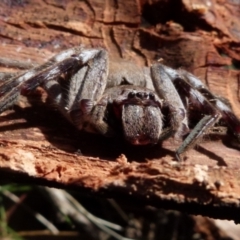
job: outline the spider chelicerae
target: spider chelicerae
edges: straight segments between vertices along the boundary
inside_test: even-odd
[[[185,138],[176,151],[176,157],[180,161],[180,154],[196,144],[199,139],[221,119],[225,122],[231,134],[239,141],[240,137],[240,122],[231,109],[228,103],[215,95],[195,76],[184,70],[175,70],[160,63],[153,64],[150,68],[146,67],[141,68],[130,62],[118,61],[110,61],[107,50],[101,49],[91,49],[80,46],[66,50],[58,54],[45,63],[20,74],[8,78],[0,84],[0,112],[4,111],[16,102],[20,94],[34,90],[39,86],[46,90],[48,96],[54,103],[62,114],[78,129],[101,134],[108,137],[113,137],[120,134],[124,136],[125,140],[134,145],[156,144],[172,136],[177,139]],[[189,131],[189,123],[194,114],[191,112],[198,113],[198,120],[196,125]]]

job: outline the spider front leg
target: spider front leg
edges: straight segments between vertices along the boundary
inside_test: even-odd
[[[21,92],[31,91],[37,87],[40,86],[46,90],[50,99],[52,99],[55,104],[62,113],[73,123],[80,129],[84,128],[84,123],[95,104],[101,97],[105,89],[107,83],[108,65],[108,56],[106,51],[102,49],[85,49],[80,47],[67,50],[60,53],[55,56],[46,63],[17,76],[12,77],[0,86],[0,111],[3,111],[10,106],[14,104]],[[62,86],[62,82],[61,80],[67,81],[67,92],[63,90],[66,85]],[[81,115],[80,119],[76,118],[76,115]]]
[[[182,99],[187,98],[187,102],[191,107],[203,112],[205,115],[198,123],[186,138],[176,152],[176,156],[178,160],[181,160],[179,155],[186,151],[189,147],[193,147],[198,141],[201,136],[210,128],[217,122],[221,115],[219,111],[197,90],[195,89],[179,75],[177,73],[175,70],[168,68],[161,64],[157,64],[152,67],[152,74],[154,85],[157,91],[161,93],[171,88],[171,92],[174,93],[173,88],[176,90],[177,94],[176,93],[172,94],[172,98],[175,99],[175,102],[171,100],[171,96],[167,96],[167,101],[174,105],[176,109],[182,106],[182,101],[179,95],[184,96]],[[179,117],[171,124],[173,124],[172,128],[174,129],[181,128],[182,119]],[[160,89],[164,87],[164,90]],[[179,125],[178,121],[181,121]],[[166,90],[166,86],[168,89]],[[170,108],[172,107],[170,104]],[[178,102],[181,101],[181,103]]]
[[[168,137],[174,134],[175,138],[180,138],[184,135],[189,131],[188,124],[187,113],[184,105],[177,91],[168,75],[164,72],[163,65],[157,64],[156,64],[151,67],[151,75],[154,87],[155,90],[161,99],[164,99],[164,103],[169,109],[171,122],[170,125],[171,126],[167,134],[163,138],[163,139]]]
[[[12,78],[18,74],[14,73],[10,73],[0,72],[0,84],[2,84],[6,82],[8,80]]]
[[[97,132],[104,135],[108,133],[110,128],[103,120],[104,116],[105,108],[104,104],[97,104],[102,96],[107,84],[108,66],[108,55],[106,51],[102,49],[80,49],[75,50],[70,59],[67,54],[66,58],[63,51],[61,61],[56,67],[45,70],[40,74],[41,82],[41,86],[47,91],[49,96],[55,103],[60,111],[79,129],[83,129],[89,132]],[[51,75],[55,75],[55,71],[59,76],[65,73],[62,83],[64,86],[61,85],[61,81],[52,79]],[[71,67],[69,70],[69,60],[71,63]],[[67,85],[63,83],[67,80]],[[62,90],[67,87],[67,91]],[[55,58],[59,58],[58,54]],[[62,71],[63,68],[66,71]]]
[[[57,55],[44,64],[31,69],[23,73],[17,74],[10,77],[5,78],[6,75],[2,75],[5,81],[1,83],[0,88],[0,113],[2,112],[14,104],[17,100],[20,94],[27,91],[30,91],[41,85],[45,79],[52,80],[50,79],[55,79],[59,77],[59,72],[64,72],[71,68],[73,63],[78,61],[74,58],[70,56],[74,54],[74,49],[70,49]]]
[[[66,74],[66,78],[68,79],[69,83],[69,87],[66,100],[64,104],[64,108],[61,105],[61,109],[65,109],[66,113],[69,117],[71,122],[79,129],[84,129],[85,131],[99,133],[106,136],[110,134],[111,135],[112,130],[104,120],[106,108],[108,103],[106,97],[102,97],[107,84],[107,80],[109,64],[109,60],[108,55],[106,50],[100,49],[93,49],[89,50],[87,49],[81,52],[82,59],[83,57],[86,63],[80,67],[76,65],[72,70]]]

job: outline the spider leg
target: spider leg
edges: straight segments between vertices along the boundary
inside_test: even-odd
[[[82,47],[69,49],[58,54],[45,63],[32,69],[11,78],[5,82],[0,87],[0,113],[16,102],[19,95],[26,92],[33,90],[37,87],[40,86],[46,90],[49,96],[54,102],[60,111],[75,125],[80,129],[84,128],[88,131],[97,131],[105,133],[108,132],[108,125],[103,121],[106,105],[102,109],[103,104],[95,105],[101,98],[105,89],[107,84],[108,66],[108,55],[106,51],[102,49],[85,49]],[[69,83],[67,93],[64,93],[61,81],[63,78]],[[94,109],[93,114],[89,114]],[[94,130],[88,128],[93,128],[94,125]]]
[[[11,78],[17,75],[18,74],[14,73],[8,72],[10,73],[6,72],[0,72],[0,84],[2,84]]]
[[[190,147],[195,145],[198,141],[207,131],[209,129],[218,121],[221,116],[221,113],[197,90],[192,88],[190,84],[186,82],[182,79],[178,78],[173,81],[175,81],[175,85],[184,95],[188,97],[189,101],[189,105],[193,108],[199,109],[201,111],[203,110],[205,116],[202,118],[190,133],[183,142],[181,146],[177,149],[176,154],[177,158],[180,159],[179,155],[184,152]]]
[[[187,82],[195,89],[203,95],[210,103],[216,107],[221,114],[221,118],[224,120],[228,127],[228,128],[235,138],[239,141],[240,141],[240,121],[237,117],[232,111],[230,104],[226,103],[226,99],[225,101],[217,96],[210,92],[208,88],[204,85],[202,81],[192,74],[186,71],[181,69],[176,71],[176,70],[166,67],[165,68],[166,72],[174,78],[176,79],[180,76]]]
[[[95,102],[99,100],[103,93],[107,83],[108,63],[108,59],[107,52],[102,49],[92,49],[74,48],[63,52],[57,55],[48,62],[40,66],[40,71],[38,72],[24,83],[24,89],[28,90],[36,87],[39,85],[47,91],[48,95],[54,102],[60,111],[74,124],[81,130],[82,126],[78,126],[81,122],[75,115],[86,115],[91,112],[92,107],[94,106]],[[68,90],[64,89],[65,86]],[[63,74],[64,76],[60,79]]]
[[[171,126],[169,130],[165,132],[164,133],[160,140],[165,139],[174,134],[176,138],[180,138],[189,131],[188,125],[187,114],[185,107],[172,81],[168,74],[164,71],[164,66],[160,64],[156,64],[151,67],[151,75],[153,80],[153,84],[155,88],[155,90],[161,99],[165,99],[164,100],[165,105],[169,107],[171,123]]]
[[[5,82],[0,87],[0,112],[4,111],[4,110],[15,103],[18,97],[22,93],[27,92],[32,90],[39,86],[41,86],[47,90],[50,94],[50,98],[57,100],[56,95],[60,94],[59,90],[55,89],[60,89],[58,81],[59,77],[63,74],[69,72],[74,68],[80,68],[87,64],[92,65],[88,62],[96,57],[97,54],[104,50],[91,49],[93,50],[87,50],[79,47],[75,48],[69,49],[58,54],[52,58],[44,64],[36,67],[32,69],[11,78]],[[94,75],[94,70],[89,70],[86,76]],[[99,86],[96,86],[97,90],[91,89],[94,91],[90,94],[96,95],[93,92],[99,92]],[[56,86],[54,91],[49,90]],[[58,99],[57,101],[58,105],[60,102]],[[97,70],[99,66],[95,66]],[[102,89],[106,86],[104,86],[100,89]],[[57,98],[60,99],[60,97]]]
[[[68,112],[71,122],[79,129],[84,129],[89,132],[96,132],[104,135],[108,135],[112,131],[104,120],[107,103],[107,96],[103,97],[103,94],[107,84],[107,80],[109,63],[108,55],[106,51],[102,49],[98,49],[92,50],[85,49],[80,53],[82,60],[83,58],[85,63],[82,67],[77,66],[72,70],[67,77],[70,83],[67,95],[66,103],[65,108]]]
[[[189,104],[191,107],[201,111],[203,110],[204,116],[198,123],[186,138],[183,142],[181,146],[177,149],[176,154],[177,159],[180,160],[180,155],[184,152],[190,147],[194,146],[198,141],[201,136],[218,121],[221,116],[221,113],[217,107],[216,107],[206,98],[204,94],[197,89],[193,88],[193,86],[175,70],[162,65],[165,72],[169,77],[180,94],[188,98],[189,100]]]
[[[55,78],[55,79],[59,77],[59,73],[62,73],[66,71],[71,68],[73,63],[79,61],[75,58],[70,56],[74,54],[74,49],[69,49],[69,50],[61,53],[57,55],[44,64],[36,67],[23,73],[20,73],[8,79],[2,84],[0,86],[0,113],[2,112],[14,104],[17,100],[20,94],[26,91],[30,91],[34,89],[43,83],[47,79],[51,80]]]
[[[179,70],[180,73],[184,78],[187,81],[205,97],[218,109],[221,114],[221,118],[224,120],[232,134],[240,141],[240,121],[237,117],[232,111],[230,104],[226,103],[226,99],[225,101],[210,92],[208,88],[202,83],[200,79],[184,70]]]

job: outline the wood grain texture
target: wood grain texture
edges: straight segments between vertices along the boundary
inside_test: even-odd
[[[149,148],[131,147],[120,141],[105,139],[100,136],[77,132],[52,106],[46,103],[46,96],[40,89],[32,95],[21,99],[16,107],[2,114],[0,120],[0,182],[16,181],[32,183],[62,188],[73,188],[79,191],[126,200],[134,204],[150,204],[155,206],[181,210],[194,214],[200,214],[218,218],[239,220],[240,204],[240,182],[239,178],[240,160],[239,149],[229,148],[231,139],[220,132],[205,137],[198,148],[187,151],[184,163],[177,163],[174,158],[174,151],[179,144],[171,138],[160,146]],[[164,59],[164,63],[175,68],[182,67],[192,72],[203,80],[213,92],[227,98],[232,105],[234,111],[240,118],[239,91],[239,70],[230,70],[239,60],[239,28],[237,18],[239,13],[233,10],[234,1],[209,1],[212,6],[199,5],[199,1],[180,1],[181,9],[174,15],[172,8],[173,1],[138,1],[132,0],[122,4],[122,1],[99,0],[79,1],[36,0],[24,1],[4,1],[0,3],[0,43],[1,57],[37,64],[42,63],[59,51],[80,44],[92,47],[105,47],[113,58],[130,60],[142,66],[149,66],[160,58]],[[16,69],[1,66],[0,71],[16,71]],[[230,23],[230,14],[234,15]],[[164,14],[157,14],[160,10]]]

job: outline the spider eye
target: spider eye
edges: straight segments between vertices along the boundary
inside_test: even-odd
[[[135,92],[131,92],[128,94],[128,98],[134,98],[136,96]]]
[[[136,96],[139,98],[143,99],[144,97],[144,93],[142,92],[137,92]]]
[[[155,100],[155,95],[153,93],[149,93],[149,97],[151,100]]]

